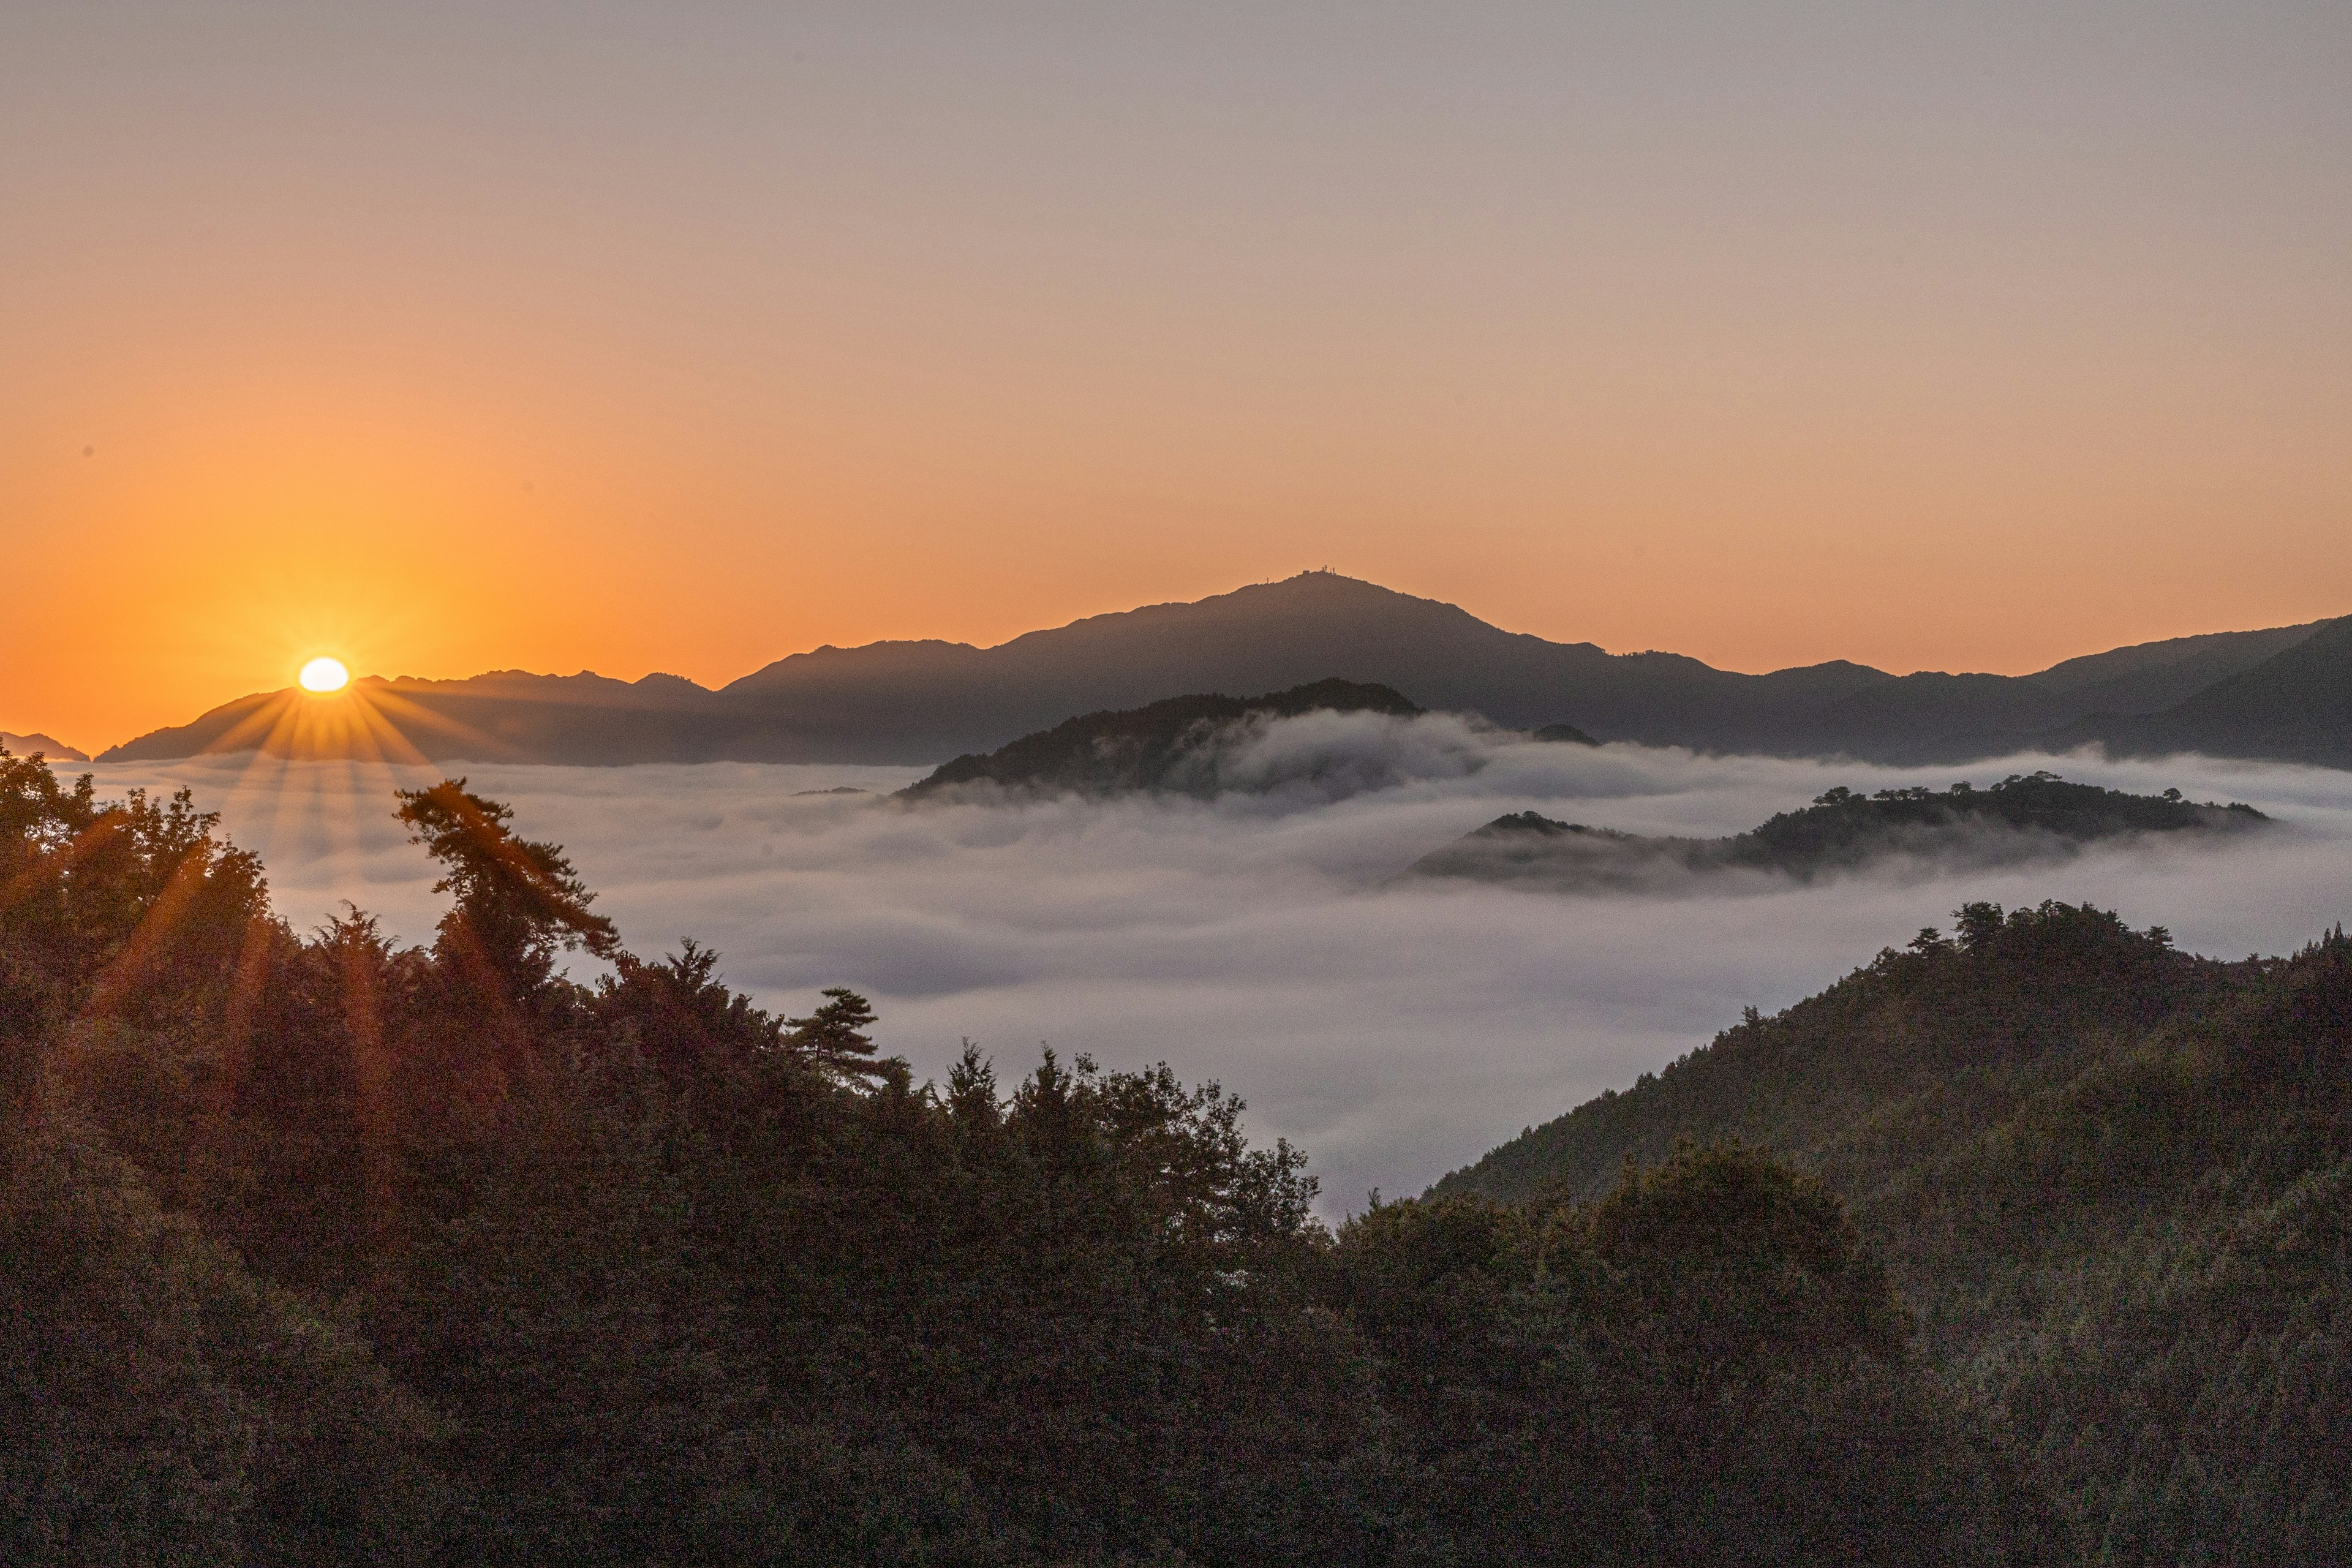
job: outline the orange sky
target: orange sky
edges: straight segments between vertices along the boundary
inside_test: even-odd
[[[931,635],[975,641],[1323,565],[1464,606],[1507,627],[1755,669],[1843,656],[1891,668],[2021,669],[2130,640],[2352,614],[2352,13],[2084,6],[2062,16],[1864,5],[1761,19],[1762,7],[1200,5],[1154,21],[1076,6],[746,9],[422,5],[368,19],[274,5],[150,7],[14,5],[0,18],[0,135],[33,152],[0,171],[0,723],[94,749],[290,677],[312,651],[382,674],[667,669],[715,684],[817,643]]]

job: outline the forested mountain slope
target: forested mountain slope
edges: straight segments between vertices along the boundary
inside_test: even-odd
[[[1842,1197],[1919,1320],[1927,1359],[1995,1415],[2048,1487],[2079,1514],[2103,1562],[2319,1564],[2352,1553],[2352,941],[2334,931],[2291,958],[2221,963],[2176,952],[2162,931],[2133,931],[2099,910],[2053,904],[2010,912],[1979,903],[1961,910],[1956,937],[1928,931],[1776,1017],[1751,1016],[1662,1072],[1527,1133],[1437,1184],[1438,1194],[1598,1194],[1627,1164],[1665,1158],[1682,1140],[1736,1139],[1809,1169]]]

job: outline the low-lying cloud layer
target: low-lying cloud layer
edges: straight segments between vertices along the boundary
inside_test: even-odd
[[[718,764],[598,769],[474,766],[472,787],[515,805],[520,831],[563,843],[634,948],[656,952],[688,933],[719,949],[729,979],[771,1005],[803,1012],[822,985],[851,984],[876,997],[883,1046],[937,1075],[970,1036],[1016,1074],[1044,1042],[1122,1068],[1165,1058],[1188,1079],[1215,1078],[1249,1099],[1257,1136],[1286,1135],[1310,1152],[1332,1213],[1360,1205],[1367,1188],[1412,1192],[1498,1141],[1703,1043],[1748,1005],[1777,1010],[1973,899],[2095,900],[2137,924],[2165,923],[2183,947],[2227,956],[2289,949],[2352,912],[2352,773],[2197,761],[2126,764],[2029,755],[1966,768],[1899,769],[1526,742],[1454,720],[1319,715],[1253,729],[1229,768],[1262,767],[1279,786],[1260,795],[900,805],[867,796],[801,794],[850,784],[887,792],[924,774],[920,768]],[[2222,841],[2101,847],[2063,864],[1955,868],[1921,864],[1801,886],[1758,876],[1727,891],[1567,897],[1500,886],[1395,879],[1415,858],[1506,811],[1529,810],[1644,834],[1729,835],[1841,784],[1863,790],[1995,778],[2040,767],[2117,788],[2252,803],[2280,819],[2276,830]],[[344,764],[239,759],[96,768],[105,790],[186,784],[267,861],[279,910],[305,926],[352,899],[409,940],[425,939],[439,911],[428,864],[391,819],[391,789],[431,775]]]

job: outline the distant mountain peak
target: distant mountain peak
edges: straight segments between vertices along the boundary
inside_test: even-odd
[[[668,674],[624,682],[585,671],[561,677],[506,669],[465,680],[358,681],[353,695],[383,698],[378,715],[400,743],[424,757],[580,763],[742,761],[922,764],[988,751],[1077,715],[1133,710],[1182,692],[1279,691],[1328,677],[1390,687],[1433,709],[1478,714],[1500,726],[1525,730],[1569,721],[1588,738],[1735,752],[1953,763],[2059,743],[2179,750],[2179,736],[2238,755],[2352,762],[2352,727],[2318,715],[2334,712],[2331,643],[2305,627],[2207,636],[2074,660],[2035,677],[1894,675],[1843,660],[1749,676],[1667,651],[1625,654],[1500,629],[1459,606],[1320,568],[1202,598],[1090,616],[984,647],[940,639],[898,639],[790,654],[714,691]],[[261,746],[336,744],[331,727],[313,726],[292,740],[252,715],[278,697],[262,693],[125,744],[109,757],[159,758]],[[2253,704],[2264,716],[2242,724],[2198,710],[2188,731],[2154,723],[2081,725],[2089,715],[2160,714],[2211,688],[2213,705]],[[2263,686],[2221,686],[2267,660],[2284,660]]]

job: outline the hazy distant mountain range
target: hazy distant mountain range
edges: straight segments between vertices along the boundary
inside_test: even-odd
[[[39,754],[50,761],[86,762],[89,760],[87,754],[42,733],[22,734],[0,731],[0,747],[19,757]]]
[[[2150,754],[2189,751],[2352,766],[2352,617],[2289,627],[2183,637],[2074,658],[2032,675],[1892,674],[1844,660],[1750,676],[1665,652],[1621,654],[1503,631],[1457,607],[1328,573],[1312,573],[1205,599],[1091,617],[987,648],[934,640],[887,642],[789,656],[715,691],[667,674],[635,681],[497,672],[463,680],[367,679],[354,684],[364,722],[294,691],[254,695],[106,752],[106,759],[163,759],[215,751],[608,764],[719,760],[912,763],[992,749],[1077,714],[1140,707],[1181,693],[1273,691],[1331,678],[1387,685],[1426,709],[1475,711],[1512,728],[1569,723],[1599,739],[1782,755],[1837,755],[1889,763],[1960,762],[2039,744]]]

